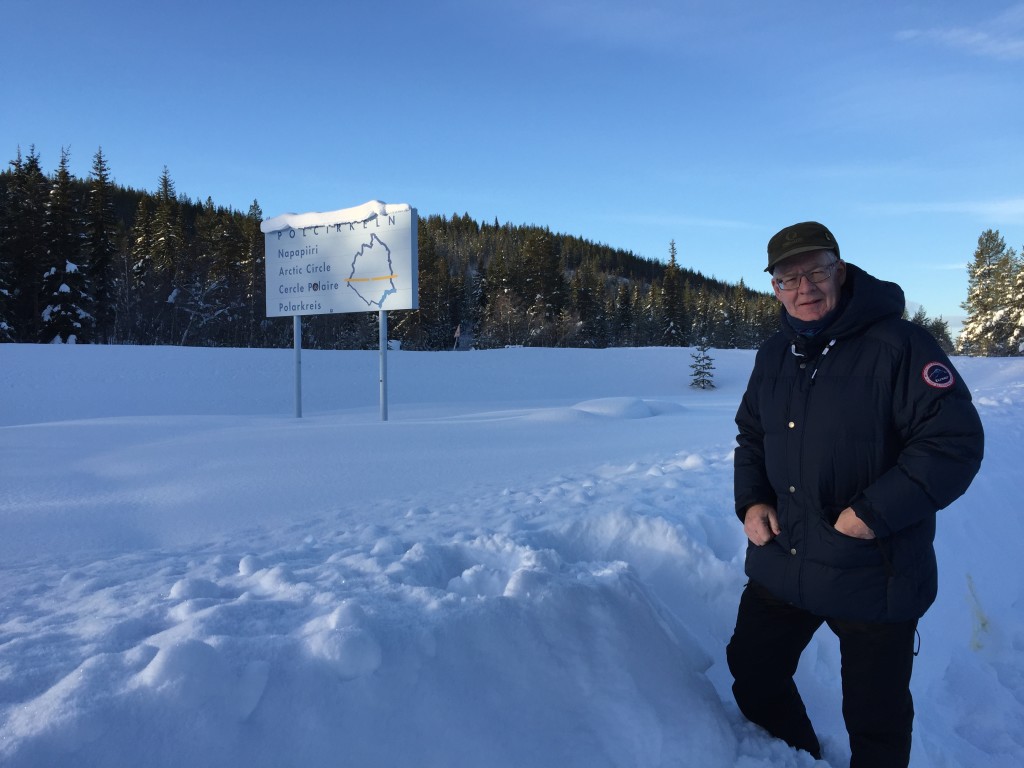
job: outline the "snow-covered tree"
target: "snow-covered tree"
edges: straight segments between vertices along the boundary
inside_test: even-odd
[[[1009,305],[1010,336],[1008,344],[1008,353],[1017,356],[1024,355],[1024,262],[1024,247],[1022,246],[1021,257],[1016,263],[1014,281],[1011,289]]]
[[[93,341],[94,318],[91,312],[93,302],[89,289],[89,283],[82,245],[82,229],[72,192],[72,181],[68,166],[68,151],[62,150],[60,163],[54,178],[46,211],[45,230],[47,246],[47,266],[42,278],[42,309],[39,341],[50,343],[79,343]]]
[[[1016,255],[1012,248],[1008,248],[997,230],[988,229],[980,236],[973,260],[968,269],[969,283],[967,299],[962,306],[968,313],[958,343],[960,354],[984,356],[1001,356],[1018,353],[1011,349],[1011,337],[1013,333],[1011,294],[1015,278],[1015,272],[1019,271]]]
[[[227,344],[231,339],[227,331],[237,324],[242,316],[243,304],[241,291],[231,289],[242,282],[241,274],[244,244],[230,212],[216,207],[209,196],[197,216],[195,224],[195,253],[187,263],[176,270],[176,285],[178,295],[175,304],[181,326],[180,344],[189,343],[196,332],[209,344]]]

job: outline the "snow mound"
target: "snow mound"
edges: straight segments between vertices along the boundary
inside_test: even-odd
[[[287,377],[265,375],[288,359],[280,350],[202,350],[4,345],[10,408],[0,414],[0,760],[4,768],[77,765],[236,768],[327,765],[520,768],[701,765],[710,768],[809,768],[814,763],[745,722],[732,701],[724,655],[741,589],[746,542],[732,507],[733,415],[754,355],[723,352],[717,360],[718,389],[695,393],[686,382],[687,350],[514,350],[465,354],[395,353],[393,419],[381,424],[374,403],[374,358],[361,352],[309,354],[308,383],[322,388],[306,420],[288,418]],[[1015,531],[1021,413],[1024,360],[957,362],[976,393],[988,440],[983,470],[967,495],[940,514],[937,547],[943,577],[939,597],[920,625],[922,646],[913,681],[917,713],[912,768],[1016,768],[1024,763],[1024,586]],[[796,677],[821,738],[827,767],[850,762],[839,701],[840,660],[835,638],[823,630],[806,651]]]
[[[681,412],[684,407],[676,403],[649,400],[627,397],[612,397],[584,401],[569,407],[551,408],[534,411],[524,416],[529,421],[560,422],[585,421],[592,418],[617,419],[631,420],[636,419],[645,419],[657,416]]]

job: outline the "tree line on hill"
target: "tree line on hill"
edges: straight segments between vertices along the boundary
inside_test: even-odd
[[[34,148],[25,156],[20,150],[0,176],[0,342],[158,344],[247,347],[284,347],[293,343],[290,318],[266,318],[262,209],[255,200],[245,213],[179,195],[165,167],[153,193],[116,185],[101,148],[95,153],[88,179],[78,179],[69,172],[69,153],[63,150],[56,171],[47,175]],[[533,225],[490,224],[459,215],[421,217],[418,228],[419,310],[389,312],[389,337],[408,349],[443,350],[459,345],[486,348],[509,346],[702,346],[718,348],[755,348],[778,327],[778,305],[773,295],[717,280],[680,265],[675,242],[671,242],[666,263]],[[315,349],[372,349],[378,344],[378,313],[309,316],[303,319],[303,347]],[[950,352],[953,347],[945,321],[929,319],[922,309],[911,319],[929,328]],[[994,354],[996,349],[972,340],[971,353]],[[1011,248],[1010,263],[1020,266]]]
[[[288,318],[265,317],[264,239],[259,226],[264,215],[256,201],[245,213],[178,195],[166,167],[153,193],[116,186],[101,149],[95,154],[88,179],[73,178],[65,150],[53,175],[45,174],[35,150],[17,156],[0,175],[0,339],[7,341],[274,347],[291,344],[292,325]],[[427,216],[418,222],[419,310],[390,312],[389,335],[410,349],[452,349],[459,328],[462,343],[484,348],[512,345],[551,346],[688,345],[704,337],[715,347],[753,347],[770,332],[777,313],[771,296],[707,277],[679,265],[673,243],[668,264],[536,226],[478,223],[467,216]],[[374,348],[378,338],[376,312],[306,317],[303,321],[303,345],[308,348]]]

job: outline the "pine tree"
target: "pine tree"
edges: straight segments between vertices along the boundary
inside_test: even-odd
[[[725,344],[719,345],[728,348],[737,348],[748,349],[754,347],[750,321],[752,313],[752,306],[748,296],[748,289],[743,279],[733,288],[729,292],[725,302],[725,322],[727,331]]]
[[[159,343],[176,343],[177,335],[175,305],[181,296],[182,280],[186,275],[179,275],[179,269],[185,266],[184,235],[181,219],[181,207],[166,165],[163,170],[155,197],[151,226],[151,271],[148,287],[151,292],[147,298],[148,307],[153,324],[154,342]]]
[[[922,327],[929,331],[946,354],[953,354],[954,350],[954,345],[950,335],[948,323],[940,317],[936,319],[929,318],[925,309],[923,306],[919,306],[914,315],[908,319],[913,323]],[[905,309],[903,317],[907,318],[907,313]]]
[[[11,318],[11,310],[10,306],[15,288],[13,272],[13,262],[6,245],[3,235],[7,214],[9,194],[5,185],[0,192],[0,343],[15,341],[13,322]]]
[[[152,259],[154,271],[162,276],[168,285],[174,284],[184,239],[180,216],[180,208],[175,187],[165,166],[159,181],[159,185],[155,198],[155,208],[152,219]]]
[[[634,308],[634,293],[631,289],[629,283],[621,280],[617,290],[611,314],[613,321],[613,331],[611,335],[614,344],[618,346],[636,346],[635,335],[636,326]]]
[[[19,148],[15,161],[11,161],[12,173],[0,235],[0,248],[7,256],[9,271],[6,321],[16,341],[34,342],[38,340],[41,324],[41,305],[42,277],[47,268],[47,251],[44,233],[49,186],[41,168],[39,156],[31,146],[28,156],[23,158]]]
[[[89,181],[85,228],[88,277],[92,287],[96,328],[96,339],[101,342],[111,342],[115,333],[115,297],[112,289],[115,279],[113,272],[118,236],[113,203],[113,186],[106,160],[100,147],[95,154]]]
[[[183,326],[179,343],[184,345],[190,341],[193,333],[199,332],[205,343],[216,345],[225,343],[226,331],[236,319],[239,298],[231,287],[240,262],[240,236],[233,231],[233,221],[229,212],[214,205],[209,196],[195,219],[195,254],[176,268],[176,282],[180,290],[174,303],[176,312],[183,315]]]
[[[530,235],[523,246],[520,295],[526,305],[530,339],[530,343],[537,346],[554,346],[557,342],[556,322],[567,299],[567,289],[565,275],[559,256],[550,233],[539,229]]]
[[[493,348],[526,345],[530,340],[530,328],[527,309],[523,297],[526,291],[521,268],[516,259],[512,232],[509,228],[503,232],[503,236],[487,266],[484,291],[486,297],[478,342],[481,348]]]
[[[453,311],[454,298],[452,294],[452,280],[447,261],[439,256],[430,233],[421,228],[418,232],[419,289],[419,309],[402,315],[391,331],[391,337],[400,339],[405,347],[411,349],[434,350],[451,349],[454,343],[453,330],[457,324]]]
[[[638,327],[642,327],[646,330],[644,337],[646,345],[665,345],[664,333],[666,326],[666,313],[663,303],[663,292],[660,280],[654,280],[641,306],[642,310],[642,320]]]
[[[708,343],[719,348],[734,347],[735,329],[734,319],[730,316],[730,309],[731,305],[726,295],[708,292],[706,304],[708,315],[702,336],[706,337]]]
[[[709,351],[710,347],[706,338],[701,338],[691,354],[693,361],[690,366],[692,370],[691,383],[692,387],[703,389],[710,389],[715,387],[713,380],[714,363]]]
[[[687,343],[689,334],[686,325],[679,266],[677,260],[677,252],[675,240],[671,240],[669,250],[669,262],[665,269],[664,276],[661,285],[661,302],[664,326],[662,343],[668,346],[682,346]]]
[[[467,273],[463,278],[462,300],[460,312],[462,336],[460,344],[464,347],[475,348],[477,335],[482,325],[485,305],[485,292],[486,274],[481,266],[467,268]]]
[[[1008,344],[1008,354],[1016,356],[1024,355],[1024,247],[1022,247],[1020,255],[1015,261],[1014,270],[1014,277],[1009,300],[1010,311],[1009,315],[1010,333]]]
[[[62,149],[60,164],[54,178],[46,211],[45,234],[48,247],[47,254],[48,266],[43,276],[42,297],[45,304],[42,310],[39,340],[45,343],[75,343],[93,341],[94,318],[91,312],[92,298],[89,292],[88,270],[83,258],[82,225],[73,199],[71,178],[68,168],[69,154]]]
[[[1016,262],[1016,253],[1008,248],[997,230],[988,229],[980,236],[973,260],[968,269],[969,280],[968,297],[962,306],[968,313],[958,344],[961,354],[985,356],[1002,356],[1010,354],[1011,337],[1013,333],[1010,299]]]
[[[508,294],[499,294],[488,302],[485,310],[484,331],[480,341],[482,347],[525,346],[531,340],[531,329],[527,315],[514,302],[514,298]]]
[[[711,339],[714,331],[714,311],[712,294],[706,290],[695,290],[693,294],[695,303],[692,315],[692,338],[698,341]]]
[[[486,267],[485,293],[488,301],[500,295],[516,292],[512,280],[512,266],[510,257],[504,244],[498,244],[492,257]]]
[[[9,313],[9,304],[13,288],[10,283],[12,269],[11,264],[5,257],[4,251],[0,247],[0,343],[14,341],[13,325],[8,321]]]
[[[243,289],[243,298],[249,312],[245,320],[247,328],[243,346],[258,346],[263,340],[259,329],[266,327],[266,308],[265,237],[260,228],[263,218],[263,212],[257,201],[253,200],[242,226],[243,250],[241,269],[244,276]]]
[[[605,312],[605,291],[602,278],[592,260],[587,260],[580,265],[570,282],[570,294],[573,320],[578,324],[578,331],[575,343],[580,346],[602,348],[607,346],[608,333]]]
[[[132,270],[133,262],[129,237],[122,237],[115,252],[111,270],[108,294],[112,307],[112,329],[110,338],[99,340],[106,343],[131,344],[140,343],[137,333],[135,298],[137,294],[134,276]]]
[[[11,263],[5,259],[2,249],[0,251],[0,343],[14,341],[13,325],[8,321],[9,313],[9,305],[13,289],[10,285]]]
[[[127,329],[126,339],[134,340],[138,343],[154,343],[152,313],[148,310],[153,301],[151,283],[155,281],[152,254],[153,249],[152,220],[149,195],[143,195],[139,201],[130,235],[129,258],[130,269],[126,271],[126,280],[121,287],[123,298],[118,304],[123,307],[124,320],[118,322]]]
[[[752,316],[750,320],[751,328],[751,339],[750,348],[756,349],[767,339],[778,330],[780,307],[778,301],[773,295],[765,294],[758,294],[753,300]]]

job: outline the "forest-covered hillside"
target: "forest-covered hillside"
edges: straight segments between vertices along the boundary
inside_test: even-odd
[[[101,149],[96,152],[87,179],[71,176],[67,151],[48,175],[36,150],[19,151],[0,176],[0,341],[263,347],[287,346],[293,342],[290,319],[265,317],[264,239],[259,226],[264,214],[255,200],[245,212],[179,195],[166,167],[151,192],[117,186]],[[480,223],[465,215],[421,214],[419,225],[419,310],[389,312],[389,335],[408,349],[430,350],[515,345],[561,347],[651,346],[662,345],[754,348],[777,327],[777,303],[772,295],[719,281],[687,268],[674,243],[667,243],[664,262],[532,224]],[[306,317],[303,322],[303,347],[326,349],[372,348],[378,343],[377,313]],[[948,332],[921,313],[914,320],[928,325],[950,349]]]

